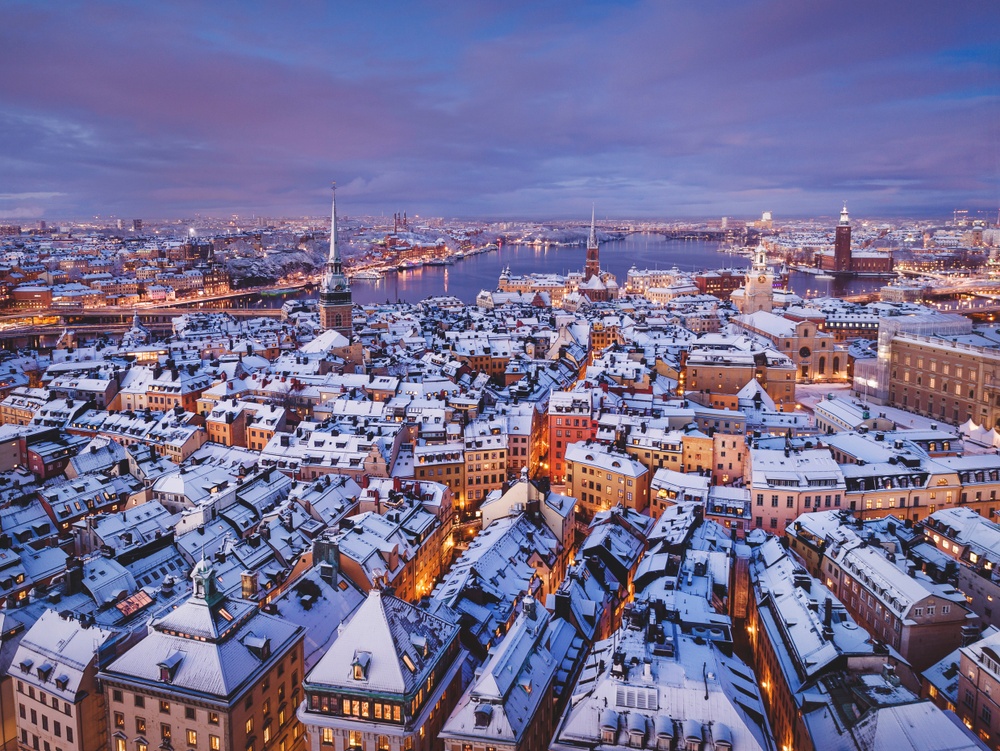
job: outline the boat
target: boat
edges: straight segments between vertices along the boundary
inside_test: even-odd
[[[834,275],[822,273],[815,275],[815,279],[820,280],[833,280],[835,279]]]
[[[423,263],[419,261],[413,260],[406,260],[397,265],[397,269],[400,271],[414,270],[422,267]]]
[[[448,258],[435,258],[430,260],[426,261],[424,265],[429,266],[447,266],[452,264],[454,262]]]
[[[369,270],[363,270],[349,275],[351,279],[376,281],[382,279],[382,273],[377,271]]]

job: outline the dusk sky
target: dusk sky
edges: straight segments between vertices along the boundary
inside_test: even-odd
[[[586,217],[595,203],[599,217],[679,217],[835,215],[846,198],[853,216],[944,215],[956,208],[991,210],[1000,208],[1000,7],[998,0],[865,0],[857,2],[666,0],[607,2],[103,2],[0,2],[0,217],[21,221],[108,215],[154,219],[210,214],[321,215],[334,179],[344,214],[405,212],[448,217]]]

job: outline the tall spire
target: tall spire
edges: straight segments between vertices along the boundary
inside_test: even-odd
[[[840,217],[840,226],[849,226],[850,223],[847,206],[845,200]]]
[[[588,241],[588,248],[595,248],[598,246],[596,234],[595,217],[595,208],[592,204],[592,219],[589,238]]]
[[[332,202],[331,219],[330,248],[328,260],[328,267],[334,274],[341,274],[341,260],[339,252],[337,231],[336,192],[336,182],[332,183]]]

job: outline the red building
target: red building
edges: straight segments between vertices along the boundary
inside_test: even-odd
[[[702,272],[694,277],[694,282],[701,293],[711,295],[723,300],[729,300],[732,292],[744,285],[745,270],[724,269],[720,270]]]
[[[822,270],[845,275],[861,274],[868,275],[887,275],[893,272],[893,259],[890,253],[867,252],[863,251],[856,254],[852,252],[852,230],[846,205],[842,209],[840,221],[835,230],[834,249],[832,256],[828,251],[817,255],[818,265]]]
[[[563,484],[565,480],[565,451],[568,444],[593,438],[596,434],[596,423],[593,419],[592,400],[590,392],[553,392],[550,398],[548,425],[548,473],[553,484]]]

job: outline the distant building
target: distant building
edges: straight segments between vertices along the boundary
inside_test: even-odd
[[[750,314],[760,311],[770,313],[773,307],[774,283],[774,274],[767,262],[765,246],[761,243],[755,251],[753,264],[746,274],[743,287],[732,292],[730,298],[742,314]]]
[[[856,252],[852,250],[852,229],[846,205],[844,205],[840,217],[840,221],[836,227],[833,252],[823,251],[816,253],[817,265],[822,271],[844,276],[860,275],[875,276],[887,276],[893,273],[893,258],[891,254],[863,250]]]

